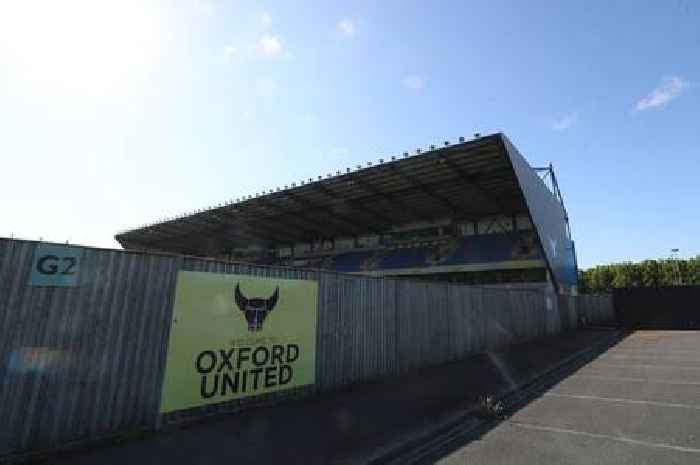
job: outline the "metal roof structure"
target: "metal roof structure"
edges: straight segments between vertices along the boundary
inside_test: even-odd
[[[527,206],[505,148],[503,135],[499,133],[451,145],[446,142],[440,147],[431,146],[430,150],[411,155],[407,153],[323,177],[305,180],[282,189],[268,192],[117,234],[116,239],[125,248],[158,250],[197,255],[220,255],[230,249],[255,244],[267,246],[376,233],[381,233],[399,224],[450,217],[457,219],[475,219],[494,214],[513,215],[527,211]]]
[[[577,281],[576,253],[562,196],[551,166],[544,168],[533,168],[504,134],[498,133],[466,141],[461,137],[458,144],[444,143],[441,147],[431,146],[429,150],[382,159],[377,162],[307,180],[212,207],[119,233],[114,237],[124,248],[214,257],[225,255],[236,249],[253,245],[267,248],[288,246],[297,243],[384,233],[399,225],[450,218],[455,221],[476,221],[492,215],[514,216],[526,213],[531,221],[553,282],[557,289],[575,289]],[[548,178],[552,187],[546,185]]]

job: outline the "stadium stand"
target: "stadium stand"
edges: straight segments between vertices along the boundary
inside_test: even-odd
[[[249,262],[264,265],[281,265],[378,276],[405,277],[477,284],[547,283],[561,293],[575,293],[577,281],[575,249],[562,196],[552,167],[532,168],[505,135],[498,133],[436,148],[391,158],[363,168],[351,169],[238,199],[207,209],[119,233],[116,238],[125,248],[163,251]]]

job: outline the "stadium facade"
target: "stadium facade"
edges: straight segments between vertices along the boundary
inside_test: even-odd
[[[567,214],[552,166],[533,169],[504,134],[498,133],[453,144],[448,143],[412,154],[406,153],[312,179],[308,179],[266,192],[261,192],[209,208],[119,233],[115,238],[124,248],[168,252],[270,265],[281,265],[380,276],[405,277],[484,285],[530,286],[546,284],[562,294],[576,293],[577,279],[576,255]]]

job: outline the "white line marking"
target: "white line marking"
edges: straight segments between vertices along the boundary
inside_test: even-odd
[[[643,361],[647,360],[657,362],[691,362],[698,363],[697,353],[696,356],[692,358],[669,357],[667,356],[656,356],[622,355],[605,355],[598,358],[598,360],[612,360],[610,359],[621,360]]]
[[[700,382],[686,381],[678,381],[658,380],[654,380],[645,378],[623,377],[610,377],[606,376],[586,375],[580,375],[576,374],[571,378],[582,378],[614,381],[635,382],[653,383],[675,385],[700,385]]]
[[[608,402],[613,402],[650,405],[665,407],[684,408],[700,410],[700,406],[688,404],[673,403],[653,401],[637,400],[621,398],[612,398],[587,395],[581,395],[567,394],[552,392],[544,393],[544,396],[562,397],[579,399],[590,400],[596,400]]]
[[[612,440],[632,444],[645,446],[653,448],[667,449],[670,450],[700,454],[700,449],[696,448],[671,445],[672,444],[659,443],[655,443],[628,438],[597,433],[592,433],[568,429],[544,426],[517,422],[511,420],[509,423],[513,425],[524,429],[537,430],[551,432],[571,434],[595,438]]]
[[[610,368],[640,368],[663,369],[673,369],[696,370],[700,370],[700,367],[692,367],[672,365],[655,365],[633,364],[618,364],[598,363],[590,365],[586,368],[597,368],[601,367]]]
[[[662,349],[658,350],[631,349],[631,348],[626,349],[622,348],[615,348],[608,351],[608,353],[637,355],[652,355],[656,356],[661,355],[693,355],[697,354],[698,350],[666,350]]]

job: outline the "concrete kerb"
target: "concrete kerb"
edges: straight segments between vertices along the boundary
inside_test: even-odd
[[[406,438],[405,440],[383,447],[364,462],[368,465],[379,465],[412,463],[434,451],[438,444],[445,444],[453,441],[459,436],[467,435],[489,427],[501,420],[478,418],[476,414],[481,408],[474,402],[435,424],[429,428]],[[551,381],[551,377],[566,368],[576,368],[609,348],[618,341],[623,332],[616,330],[608,337],[602,338],[600,341],[565,358],[558,363],[546,369],[532,375],[513,389],[506,388],[493,394],[497,401],[507,405],[507,409],[511,410],[531,397],[533,392],[538,392]]]

